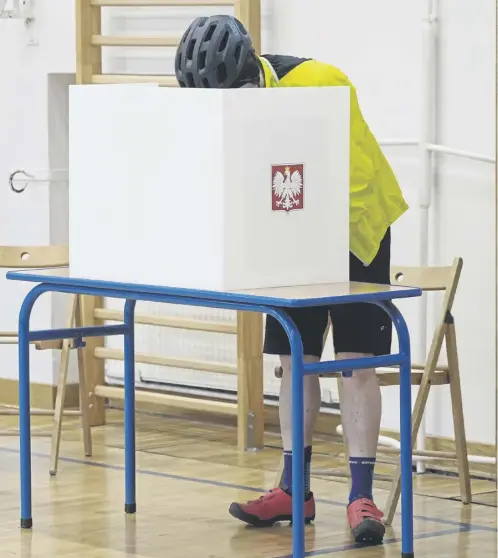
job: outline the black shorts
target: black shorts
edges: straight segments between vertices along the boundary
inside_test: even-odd
[[[291,309],[287,312],[295,323],[302,337],[304,354],[321,358],[323,347],[323,338],[330,314],[332,324],[334,348],[336,353],[372,353],[376,355],[391,354],[392,324],[390,317],[380,308],[375,305],[366,303],[356,303],[322,307]],[[370,265],[366,266],[352,254],[350,254],[350,281],[383,284],[390,284],[390,253],[391,243],[390,230],[389,228],[381,243],[378,253]],[[290,347],[287,335],[277,320],[267,315],[264,348],[264,353],[275,355],[290,355]]]

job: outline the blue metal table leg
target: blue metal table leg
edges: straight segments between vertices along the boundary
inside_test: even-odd
[[[291,339],[292,365],[292,478],[293,510],[292,514],[293,520],[292,524],[293,534],[293,558],[304,558],[305,554],[304,496],[304,419],[304,399],[303,388],[304,382],[302,345],[300,337],[298,342]]]
[[[41,284],[34,287],[25,298],[21,307],[19,314],[18,332],[19,338],[18,350],[19,366],[19,417],[20,439],[20,464],[21,518],[20,523],[22,529],[30,529],[32,525],[32,491],[31,468],[30,397],[30,341],[29,336],[30,318],[33,305],[41,294],[46,291],[45,285]]]
[[[401,495],[402,517],[402,558],[414,558],[413,532],[413,490],[412,467],[412,430],[411,417],[412,413],[411,404],[411,366],[409,357],[400,367],[400,408],[401,474]],[[402,342],[400,339],[400,352],[403,352],[402,346]]]
[[[136,434],[135,429],[135,355],[134,332],[134,314],[136,301],[132,300],[126,300],[124,310],[124,322],[127,327],[127,330],[124,336],[124,386],[125,394],[124,409],[125,449],[125,513],[136,513],[136,465],[135,438]]]
[[[20,434],[20,466],[21,488],[21,528],[28,529],[32,527],[31,460],[30,419],[30,366],[29,343],[29,322],[31,307],[26,311],[21,311],[19,318],[19,344],[18,348],[19,356],[19,412]]]
[[[405,358],[400,366],[400,440],[401,448],[400,452],[401,472],[401,503],[402,525],[402,558],[414,558],[413,523],[413,489],[412,466],[412,425],[411,417],[412,413],[411,396],[411,353],[409,332],[405,320],[395,305],[390,300],[378,305],[384,308],[390,316],[397,331],[399,348],[399,353]]]
[[[293,558],[304,558],[305,554],[304,493],[304,376],[304,360],[302,339],[294,322],[282,308],[266,308],[267,312],[280,322],[288,337],[291,351],[292,363],[292,391],[291,414],[292,436],[292,518]]]

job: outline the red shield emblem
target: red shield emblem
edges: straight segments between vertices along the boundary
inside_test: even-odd
[[[304,208],[304,164],[295,164],[293,165],[272,165],[272,211],[284,211],[289,212],[295,210],[300,210]]]

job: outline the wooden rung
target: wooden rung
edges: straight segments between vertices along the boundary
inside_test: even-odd
[[[179,396],[157,392],[145,391],[138,389],[134,392],[136,401],[161,405],[169,407],[180,408],[189,410],[206,411],[229,415],[236,415],[238,408],[237,403],[224,402]],[[124,389],[121,387],[96,385],[94,391],[96,396],[104,398],[124,399]]]
[[[157,365],[172,368],[186,369],[231,375],[237,375],[237,367],[232,365],[221,363],[172,358],[141,354],[137,353],[135,356],[135,362],[145,364]],[[124,360],[124,351],[122,350],[98,347],[95,351],[95,357],[99,359]]]
[[[237,334],[237,328],[236,324],[171,317],[152,316],[144,315],[135,315],[135,323],[145,325],[151,325],[188,330],[201,331],[226,334]],[[119,321],[123,321],[124,317],[122,311],[99,308],[94,311],[94,317],[100,320]],[[35,341],[34,343],[36,350],[61,350],[63,342],[62,340]],[[70,340],[69,348],[72,349],[76,348],[74,340]],[[0,344],[5,343],[0,337]],[[8,340],[12,343],[17,343],[17,340],[13,341]]]
[[[321,377],[332,378],[340,378],[342,374],[341,372],[329,372],[331,373],[326,373],[318,375]],[[276,366],[274,369],[274,374],[276,378],[281,379],[283,376],[283,370],[281,366]]]
[[[31,345],[34,345],[37,350],[58,349],[62,349],[62,340],[51,340],[53,341],[34,342],[30,342]],[[17,338],[14,339],[0,338],[0,345],[6,344],[12,344],[16,345],[19,343],[19,339]],[[69,348],[73,348],[72,346]]]
[[[61,350],[62,348],[63,340],[49,340],[47,341],[40,341],[30,342],[30,344],[34,345],[36,350]],[[0,338],[0,345],[5,344],[18,344],[19,342],[18,338],[12,339]],[[75,342],[71,339],[69,346],[70,349],[76,348]]]
[[[411,369],[414,370],[421,370],[421,371],[425,370],[425,364],[413,363],[411,365]],[[450,368],[446,365],[438,365],[435,369],[436,372],[448,372]],[[399,365],[392,365],[394,366],[387,367],[383,367],[378,369],[379,371],[396,369],[397,367],[399,370]]]
[[[136,314],[135,317],[135,323],[139,324],[160,326],[164,327],[191,330],[228,334],[237,334],[237,328],[236,324],[221,322],[197,320],[193,319],[174,317],[143,315]],[[97,308],[94,312],[94,317],[99,320],[120,321],[124,319],[123,311],[115,310],[111,310],[103,308]]]
[[[147,84],[157,84],[161,86],[178,87],[178,82],[174,76],[156,75],[158,76],[149,75],[119,74],[96,74],[92,76],[92,84],[123,84],[132,83],[138,84],[142,83]]]
[[[30,436],[33,437],[52,437],[52,434],[47,432],[43,432],[31,431]],[[0,437],[12,436],[16,436],[16,437],[20,436],[20,435],[19,431],[0,431]]]
[[[400,376],[399,371],[394,372],[386,368],[386,369],[377,369],[377,375],[379,379],[379,384],[385,387],[399,385],[400,381]],[[450,383],[448,371],[440,371],[436,370],[431,377],[431,385],[446,385]],[[414,372],[412,370],[411,377],[411,381],[412,385],[420,385],[423,375],[422,371]],[[281,367],[277,366],[274,371],[275,377],[278,378],[282,378],[283,371]],[[340,377],[341,373],[337,372],[338,373],[322,374],[321,377]]]
[[[392,386],[399,385],[400,381],[400,372],[382,372],[380,369],[377,373],[380,386]],[[445,372],[436,372],[432,374],[431,381],[431,385],[445,385],[449,384],[449,374]],[[411,381],[412,385],[420,385],[423,376],[423,372],[411,372]]]
[[[217,6],[234,6],[234,0],[91,0],[90,5],[96,7],[102,7],[106,6],[117,7],[155,7],[159,6],[168,7],[194,7]]]
[[[176,37],[172,36],[166,37],[131,37],[115,36],[93,35],[90,43],[94,46],[104,46],[127,47],[177,47],[182,37]]]
[[[30,412],[31,416],[54,416],[54,412],[55,411],[51,410],[31,409]],[[19,416],[19,409],[4,409],[0,408],[0,416]],[[81,416],[81,412],[74,410],[67,410],[62,412],[64,416]]]
[[[38,341],[34,342],[35,348],[37,350],[61,350],[63,345],[63,340],[49,340],[45,341]],[[69,349],[75,349],[76,345],[74,340],[70,340],[69,345]]]
[[[456,453],[452,452],[423,450],[417,450],[412,450],[412,455],[437,459],[446,459],[453,460],[457,458]],[[378,446],[378,452],[381,453],[393,454],[400,455],[400,449],[396,448],[389,447],[383,446]]]
[[[17,338],[18,334],[18,332],[14,331],[4,331],[0,332],[0,338],[5,338],[5,337],[9,338],[13,338],[13,337]]]

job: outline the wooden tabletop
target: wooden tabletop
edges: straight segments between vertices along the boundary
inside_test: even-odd
[[[12,271],[7,273],[7,278],[11,280],[25,281],[48,284],[54,286],[54,291],[59,286],[102,290],[123,291],[136,294],[138,299],[140,293],[168,296],[174,296],[225,302],[261,305],[280,307],[301,307],[324,306],[344,303],[381,301],[422,296],[421,290],[416,288],[353,282],[276,287],[231,291],[217,291],[187,288],[170,287],[163,285],[149,285],[103,281],[72,276],[69,268],[52,268],[48,269]]]

